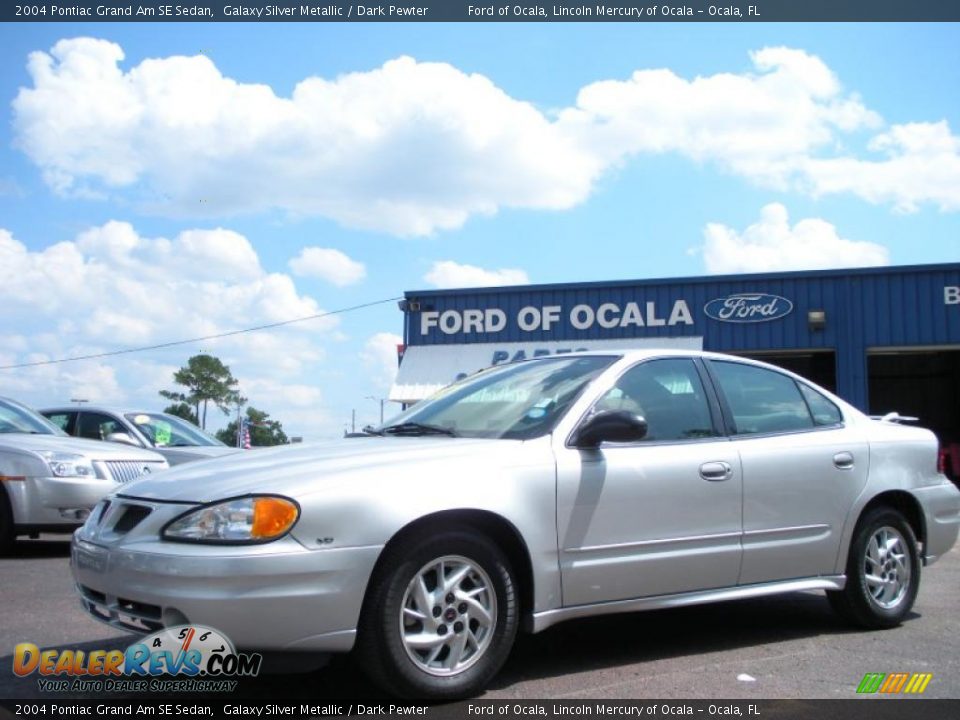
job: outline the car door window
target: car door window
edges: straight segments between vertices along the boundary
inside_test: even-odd
[[[841,424],[843,420],[842,414],[837,406],[831,401],[823,395],[812,388],[801,383],[798,383],[800,389],[812,415],[814,424],[819,427],[826,426],[833,426]]]
[[[55,413],[44,414],[53,424],[68,434],[74,436],[77,412],[55,412]]]
[[[714,429],[704,388],[693,361],[688,358],[670,358],[644,362],[632,368],[622,375],[613,388],[596,403],[594,410],[626,410],[646,419],[648,429],[644,441],[677,441],[713,437],[717,434]]]
[[[81,412],[76,435],[79,437],[97,440],[104,440],[112,433],[127,433],[126,428],[115,418],[105,414],[90,412]]]
[[[712,361],[711,364],[733,417],[734,431],[737,435],[796,431],[814,428],[814,422],[809,409],[795,381],[790,377],[778,372],[755,366],[731,362]]]

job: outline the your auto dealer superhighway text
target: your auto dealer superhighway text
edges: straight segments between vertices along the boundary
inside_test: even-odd
[[[341,705],[256,705],[232,704],[223,706],[223,715],[262,716],[277,716],[284,715],[313,716],[317,715],[326,716],[382,715],[425,715],[427,711],[427,706],[382,704],[368,705],[363,704]]]

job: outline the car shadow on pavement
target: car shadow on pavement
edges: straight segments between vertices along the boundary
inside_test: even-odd
[[[529,681],[561,678],[567,675],[639,663],[773,644],[796,639],[861,632],[850,627],[834,615],[821,593],[797,593],[788,595],[683,608],[605,616],[568,621],[537,635],[520,634],[506,665],[489,686],[496,695],[509,694],[510,687]],[[351,656],[333,656],[327,665],[316,671],[313,659],[289,654],[265,656],[264,671],[257,677],[240,679],[234,692],[183,694],[178,697],[215,700],[258,699],[311,700],[321,699],[388,700],[387,696],[369,681]],[[13,653],[0,656],[0,697],[54,699],[155,697],[155,694],[122,693],[58,694],[39,691],[36,673],[22,679],[12,674]],[[138,639],[131,634],[64,646],[89,652],[93,650],[124,649]],[[908,621],[920,615],[911,612]]]
[[[70,557],[70,536],[68,535],[62,538],[52,539],[46,536],[40,539],[18,539],[9,553],[2,557],[6,560],[19,559]]]
[[[671,609],[603,616],[570,621],[556,626],[536,635],[520,635],[506,666],[490,685],[491,690],[506,690],[515,684],[527,681],[561,677],[568,674],[685,656],[700,655],[750,647],[757,647],[798,639],[854,633],[867,631],[850,626],[834,614],[822,592],[803,592],[757,599],[733,601]],[[913,611],[907,617],[907,622],[921,616]]]

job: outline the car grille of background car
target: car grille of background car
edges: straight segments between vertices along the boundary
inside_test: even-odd
[[[163,469],[162,463],[146,461],[105,461],[105,465],[112,479],[119,483],[125,483],[135,479],[148,472],[156,472]]]

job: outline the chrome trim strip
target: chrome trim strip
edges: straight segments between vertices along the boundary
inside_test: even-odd
[[[845,575],[835,575],[775,582],[658,596],[560,608],[533,614],[527,618],[527,629],[535,634],[556,624],[570,619],[626,612],[653,610],[731,600],[736,600],[809,590],[842,590],[846,583]]]
[[[689,536],[621,543],[573,548],[563,548],[564,553],[577,553],[596,552],[610,550],[620,550],[633,548],[652,547],[682,543],[690,543],[729,538],[740,538],[741,532],[731,532],[693,536]]]
[[[830,529],[830,524],[814,524],[808,525],[756,530],[744,531],[743,535],[750,538],[765,535],[771,535],[791,533],[816,530],[821,531]]]

